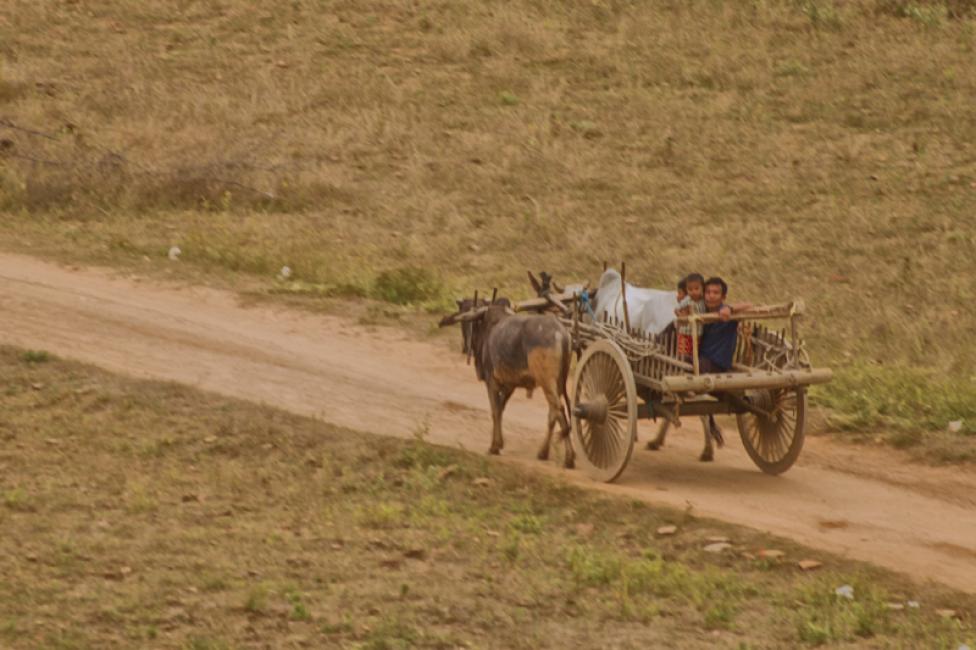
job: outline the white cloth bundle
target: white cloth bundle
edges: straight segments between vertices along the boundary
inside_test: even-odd
[[[677,302],[676,291],[671,291],[636,287],[628,283],[626,287],[626,299],[630,324],[632,328],[654,335],[661,333],[674,319]],[[619,272],[609,267],[601,276],[597,292],[595,314],[598,320],[602,320],[605,312],[623,322],[623,302],[621,298],[621,277]]]

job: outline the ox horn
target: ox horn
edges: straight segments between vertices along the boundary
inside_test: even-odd
[[[484,316],[488,309],[488,306],[483,306],[478,309],[460,314],[456,320],[456,322],[468,322],[476,320]]]
[[[443,317],[439,322],[439,327],[444,327],[464,322],[468,322],[479,319],[484,315],[489,306],[485,305],[474,310],[463,312],[459,312]]]

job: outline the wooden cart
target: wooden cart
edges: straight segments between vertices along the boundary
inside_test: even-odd
[[[697,361],[697,335],[705,324],[719,319],[718,314],[693,315],[680,320],[691,324],[696,350],[691,363],[678,356],[676,334],[653,338],[613,318],[591,318],[580,295],[548,295],[515,305],[518,311],[553,310],[572,333],[575,348],[579,356],[570,393],[572,401],[572,438],[580,467],[597,480],[612,482],[624,471],[635,445],[638,419],[663,417],[676,424],[681,415],[735,414],[742,442],[751,459],[764,473],[781,474],[791,467],[803,448],[808,386],[829,381],[833,373],[827,368],[812,368],[797,329],[804,305],[798,301],[780,305],[758,307],[732,315],[740,328],[732,371],[718,374],[701,374]]]

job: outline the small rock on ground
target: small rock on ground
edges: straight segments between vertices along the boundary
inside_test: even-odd
[[[732,548],[731,544],[727,542],[717,542],[706,545],[703,550],[710,553],[721,553]]]

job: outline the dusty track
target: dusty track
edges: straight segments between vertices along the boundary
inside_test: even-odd
[[[18,255],[0,255],[0,305],[2,342],[46,350],[131,375],[177,381],[227,395],[263,402],[352,428],[406,437],[427,422],[431,441],[481,452],[490,444],[485,394],[460,355],[440,345],[412,341],[392,330],[368,332],[340,319],[265,307],[241,308],[232,294],[206,289],[165,287],[155,282],[124,279],[99,270],[73,271]],[[770,478],[755,470],[735,439],[710,465],[696,462],[702,436],[690,418],[688,429],[671,433],[669,447],[657,453],[638,450],[618,486],[595,486],[577,472],[559,472],[580,484],[680,508],[690,503],[696,512],[765,530],[808,544],[976,593],[976,481],[963,469],[911,466],[885,451],[848,448],[822,439],[811,439],[798,465],[783,477]],[[517,396],[508,410],[504,456],[552,473],[558,470],[532,460],[545,422],[541,397],[530,403]],[[641,437],[646,441],[651,425],[642,425]]]

